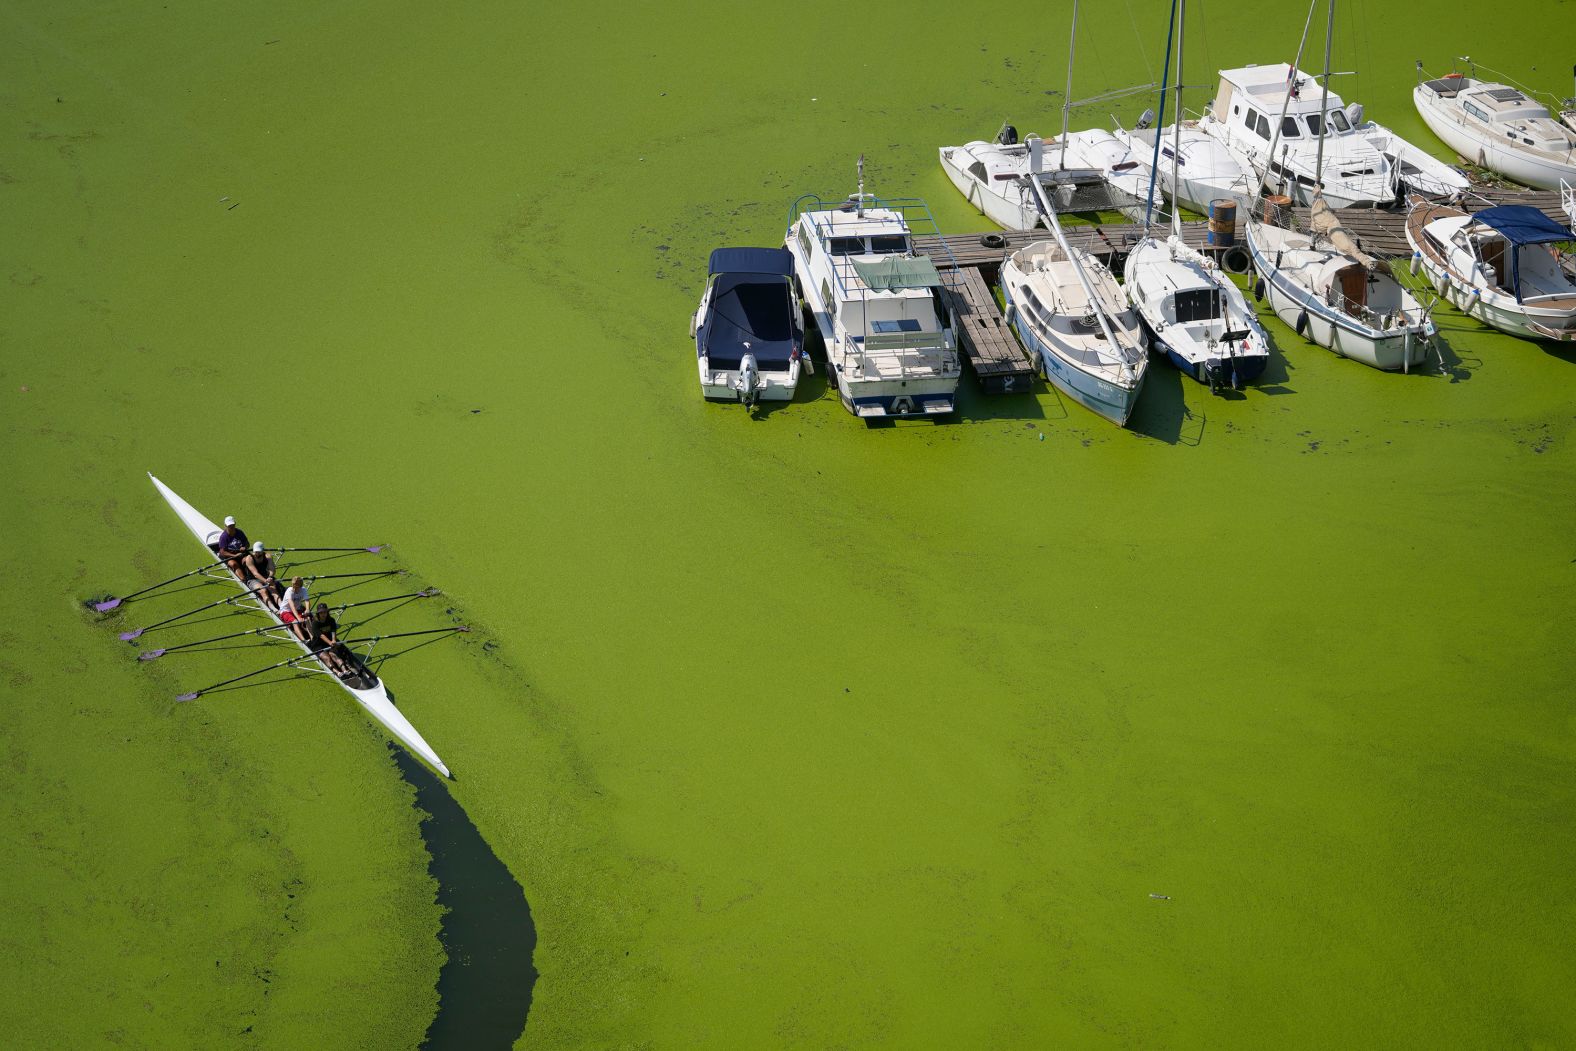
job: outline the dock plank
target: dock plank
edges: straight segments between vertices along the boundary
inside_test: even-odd
[[[952,314],[961,352],[974,371],[982,390],[988,393],[1009,393],[1026,391],[1031,388],[1034,376],[1033,366],[1005,322],[985,277],[979,268],[964,266],[957,269],[951,282],[942,286],[942,293]]]

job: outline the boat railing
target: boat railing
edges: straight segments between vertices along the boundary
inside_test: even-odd
[[[1576,227],[1576,187],[1562,178],[1560,188],[1562,206],[1574,227]]]
[[[808,214],[814,236],[822,245],[831,263],[838,294],[846,298],[853,290],[867,291],[852,265],[855,257],[830,253],[827,241],[840,235],[836,224],[816,213],[837,212],[846,213],[858,210],[884,210],[897,214],[911,240],[908,255],[913,256],[912,239],[916,236],[934,236],[940,247],[931,251],[931,257],[941,274],[944,287],[961,291],[963,283],[959,264],[951,248],[941,236],[939,225],[925,201],[917,198],[884,199],[869,195],[853,195],[840,201],[827,202],[817,194],[805,194],[794,201],[789,210],[788,234],[791,238],[800,217]]]
[[[901,378],[916,374],[947,374],[957,370],[954,342],[946,332],[902,332],[886,334],[869,334],[856,343],[850,342],[857,352],[862,367],[895,367]]]
[[[1427,312],[1420,309],[1414,313],[1403,308],[1395,311],[1383,312],[1376,311],[1367,305],[1352,300],[1332,286],[1326,292],[1324,299],[1325,304],[1372,329],[1385,332],[1393,331],[1409,327],[1426,325]]]

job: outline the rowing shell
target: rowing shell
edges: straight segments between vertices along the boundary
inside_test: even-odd
[[[317,664],[349,692],[364,709],[406,747],[446,777],[451,777],[449,770],[418,732],[395,706],[380,679],[361,662],[357,662],[363,672],[350,682],[339,678],[318,659]],[[161,494],[210,555],[214,555],[214,548],[221,530],[150,473],[150,478]],[[260,601],[256,604],[267,615],[283,628],[283,623],[268,605]],[[311,650],[286,628],[288,636],[307,654]],[[233,580],[242,591],[250,594],[250,590],[225,569],[223,574]]]

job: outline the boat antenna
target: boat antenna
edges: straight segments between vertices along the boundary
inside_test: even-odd
[[[1267,183],[1271,167],[1274,163],[1275,151],[1280,139],[1296,82],[1296,77],[1300,69],[1312,19],[1318,0],[1310,0],[1310,5],[1303,32],[1295,58],[1288,74],[1288,83],[1280,118],[1273,129],[1267,163],[1264,172],[1260,174],[1260,189]],[[1283,163],[1281,189],[1283,193],[1287,190],[1285,167]],[[1224,122],[1226,116],[1222,115],[1218,118]]]
[[[1163,62],[1162,79],[1160,90],[1159,113],[1155,125],[1155,137],[1152,153],[1151,176],[1145,211],[1144,225],[1146,236],[1150,227],[1155,198],[1161,133],[1163,128],[1166,102],[1167,80],[1170,70],[1170,58],[1175,22],[1177,0],[1172,0],[1171,20],[1168,24],[1168,33],[1165,58]]]
[[[1069,130],[1069,120],[1072,95],[1072,78],[1076,39],[1076,30],[1078,19],[1078,0],[1074,0],[1069,46],[1069,53],[1066,82],[1062,112],[1061,148],[1059,152],[1058,170],[1065,170],[1065,159]]]
[[[1335,0],[1328,0],[1327,22],[1323,84],[1320,119],[1319,123],[1320,131],[1317,148],[1315,171],[1315,194],[1322,198],[1323,182],[1323,173],[1322,162],[1328,119],[1329,80],[1331,73],[1331,53]]]
[[[1183,57],[1185,22],[1185,0],[1181,1],[1178,9],[1176,36],[1175,81],[1176,99],[1174,121],[1173,165],[1171,215],[1173,236],[1180,242],[1182,237],[1178,190],[1180,169],[1182,162],[1180,147],[1183,109]],[[1160,131],[1157,127],[1156,135],[1158,140]]]
[[[864,172],[865,156],[861,153],[857,161],[858,185],[858,191],[856,201],[856,216],[863,219],[863,210],[865,197],[864,188]]]

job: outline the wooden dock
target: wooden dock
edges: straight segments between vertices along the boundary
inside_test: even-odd
[[[963,279],[941,290],[953,314],[960,350],[975,372],[981,389],[989,394],[1028,391],[1033,385],[1035,369],[1002,315],[990,287],[1007,255],[1031,243],[1051,237],[1046,229],[1025,232],[1001,231],[955,235],[918,235],[913,238],[915,250],[928,256],[939,271],[956,271]],[[1405,236],[1406,210],[1342,209],[1336,215],[1367,252],[1381,259],[1407,258],[1412,253]],[[1062,224],[1068,243],[1091,253],[1114,270],[1144,235],[1143,226],[1124,222],[1109,225],[1069,222]],[[1557,192],[1475,187],[1466,205],[1468,212],[1504,204],[1529,204],[1562,223],[1569,222]],[[1182,223],[1183,240],[1191,246],[1206,251],[1207,222],[1197,221]],[[1309,219],[1308,209],[1295,209],[1299,226],[1306,230]],[[1235,245],[1246,247],[1240,219]],[[1242,261],[1242,252],[1225,262],[1228,268]],[[1156,227],[1157,234],[1164,236],[1165,228]]]
[[[942,286],[941,291],[954,317],[954,328],[963,355],[973,369],[981,390],[986,393],[1016,393],[1030,390],[1035,376],[1034,367],[1006,323],[982,270],[978,267],[962,266],[957,269],[962,282]]]

